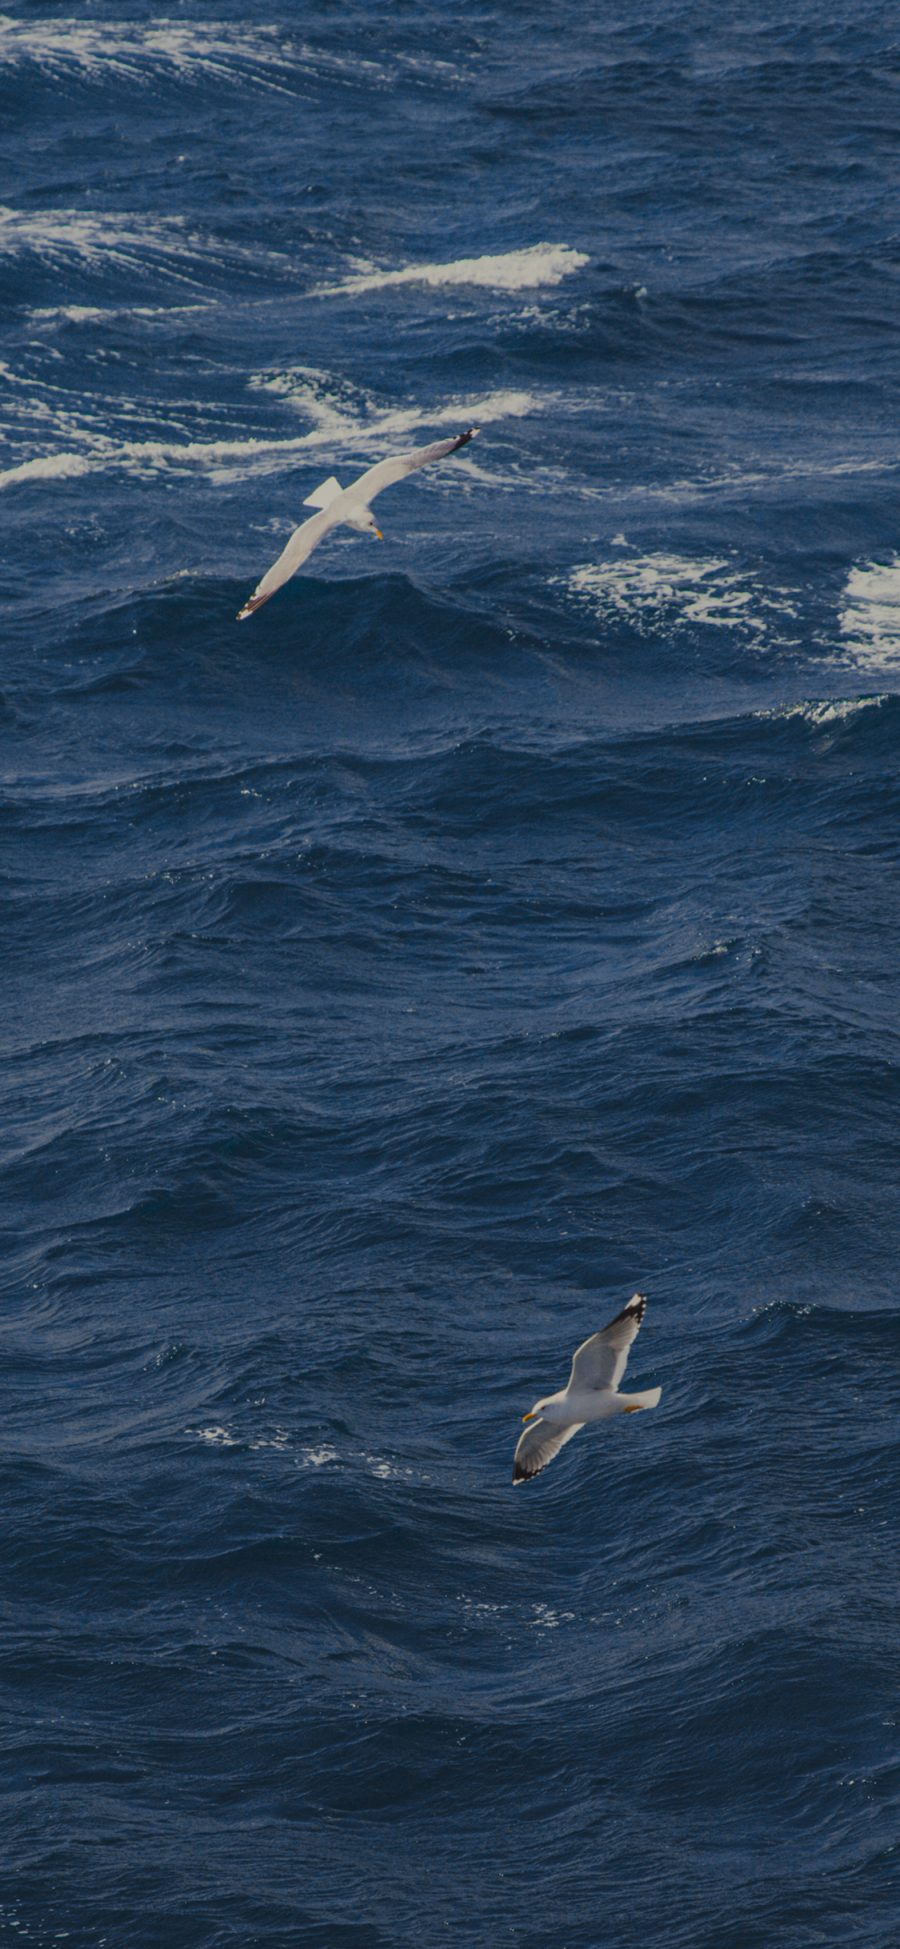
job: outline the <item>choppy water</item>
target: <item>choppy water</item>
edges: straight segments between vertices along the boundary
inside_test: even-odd
[[[896,1941],[897,1041],[900,596],[896,424],[896,22],[889,7],[642,5],[175,6],[165,20],[135,5],[29,8],[0,22],[7,189],[0,233],[4,392],[0,492],[5,527],[3,988],[3,1941],[86,1949],[501,1949],[887,1949]],[[578,1439],[536,1484],[510,1487],[518,1418],[636,1286],[651,1302],[629,1376],[664,1388],[659,1411]],[[476,421],[479,444],[379,503],[387,544],[336,537],[250,625],[232,619],[321,477]]]

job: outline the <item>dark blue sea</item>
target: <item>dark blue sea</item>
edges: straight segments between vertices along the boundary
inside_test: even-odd
[[[900,516],[897,431],[900,36],[886,0],[703,6],[670,0],[166,1],[166,12],[65,0],[0,18],[3,625],[0,1944],[87,1949],[891,1949],[900,1938],[896,1414],[900,1068]],[[627,1380],[664,1391],[658,1410],[581,1434],[538,1480],[511,1486],[522,1413],[566,1380],[572,1349],[641,1290],[649,1301]],[[341,529],[258,616],[234,619],[320,483],[475,424],[479,440],[377,503],[385,543]]]

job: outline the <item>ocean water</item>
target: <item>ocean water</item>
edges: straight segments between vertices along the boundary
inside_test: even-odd
[[[898,1938],[896,1536],[900,616],[897,438],[897,20],[887,4],[417,3],[67,4],[0,18],[3,584],[2,1545],[2,1944],[105,1949],[892,1949]],[[511,1487],[520,1416],[636,1288],[649,1296],[628,1379],[664,1389],[659,1410],[579,1437],[537,1482]],[[386,543],[340,534],[249,624],[233,619],[321,479],[475,423],[478,443],[378,502]]]

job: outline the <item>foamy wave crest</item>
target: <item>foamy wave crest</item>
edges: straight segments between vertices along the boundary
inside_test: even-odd
[[[793,616],[795,607],[783,591],[771,596],[760,589],[755,574],[718,558],[694,559],[662,553],[578,566],[565,581],[570,594],[590,604],[599,616],[628,621],[637,631],[654,631],[661,625],[704,624],[762,634],[775,616]]]
[[[0,489],[31,482],[117,468],[145,478],[162,472],[188,474],[201,468],[216,484],[277,473],[294,466],[303,453],[323,446],[336,454],[346,450],[363,457],[379,455],[396,436],[445,425],[486,424],[540,410],[540,400],[525,392],[499,392],[429,410],[416,409],[376,410],[365,420],[336,405],[327,391],[320,393],[307,373],[308,395],[299,387],[294,402],[314,423],[308,432],[286,440],[253,439],[202,441],[117,441],[85,431],[76,435],[89,443],[87,452],[65,451],[28,460],[0,474]],[[283,391],[278,381],[292,376],[287,374],[256,382]],[[464,471],[466,460],[457,463],[456,473]]]
[[[25,462],[0,474],[0,488],[7,488],[21,483],[45,479],[60,479],[84,474],[90,470],[91,462],[89,458],[72,452],[66,452],[39,458]]]
[[[844,590],[838,626],[857,662],[895,668],[900,663],[900,556],[895,555],[889,563],[859,565],[851,571]]]
[[[428,263],[391,271],[367,268],[336,284],[319,287],[312,296],[352,295],[398,285],[423,284],[436,288],[453,285],[479,286],[499,291],[512,291],[558,285],[563,278],[584,267],[590,260],[584,253],[564,245],[539,243],[517,251],[461,259],[445,263]]]

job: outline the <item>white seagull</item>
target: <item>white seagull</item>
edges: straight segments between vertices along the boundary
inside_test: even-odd
[[[530,1425],[519,1439],[514,1458],[513,1483],[518,1483],[536,1476],[585,1424],[656,1406],[661,1398],[661,1387],[629,1395],[619,1394],[618,1388],[624,1374],[629,1350],[643,1321],[647,1298],[636,1292],[620,1314],[576,1349],[566,1388],[540,1401],[522,1419]]]
[[[453,452],[469,443],[481,429],[473,427],[453,437],[408,453],[391,457],[370,468],[343,490],[333,475],[306,497],[304,504],[321,510],[294,530],[280,556],[268,571],[238,613],[237,621],[247,618],[273,595],[308,558],[323,536],[333,528],[343,523],[360,532],[383,538],[368,505],[375,496],[410,473]]]

